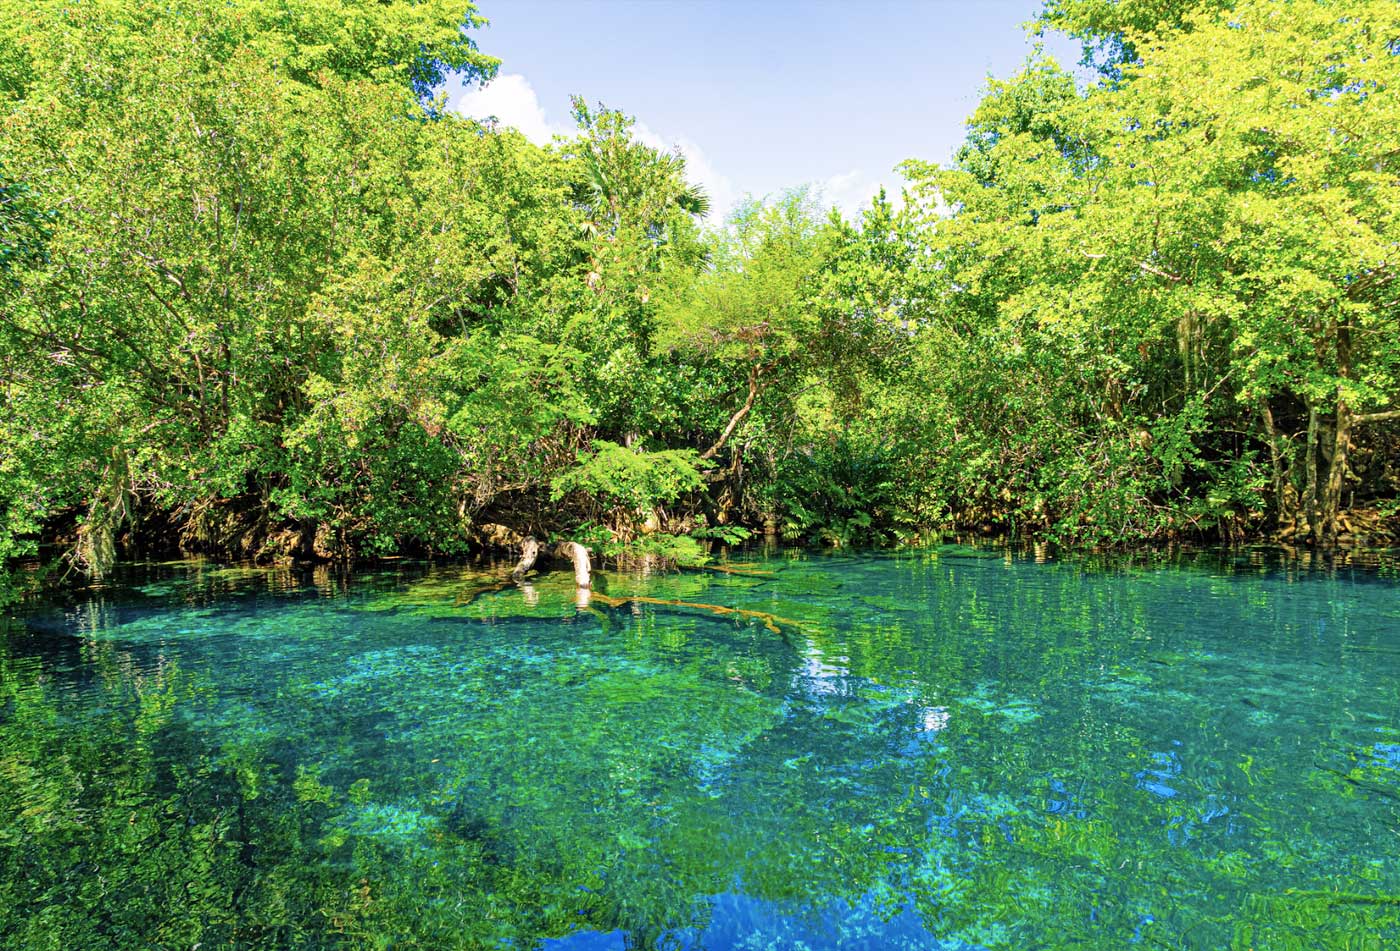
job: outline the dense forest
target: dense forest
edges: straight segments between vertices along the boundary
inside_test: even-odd
[[[803,189],[746,203],[718,222],[680,156],[640,142],[626,113],[576,98],[577,134],[540,148],[515,131],[446,110],[445,78],[488,81],[499,64],[474,42],[484,14],[461,0],[160,0],[2,0],[0,13],[0,559],[0,588],[11,593],[55,567],[101,575],[126,547],[264,560],[361,558],[394,553],[462,554],[530,536],[581,541],[609,561],[697,559],[706,540],[736,541],[765,530],[799,542],[847,545],[927,540],[949,530],[996,532],[1074,545],[1264,538],[1321,546],[1383,540],[1400,530],[1400,11],[1392,0],[1048,0],[1038,26],[1081,39],[1093,81],[1041,55],[987,88],[951,166],[910,159],[902,199],[881,197],[851,221]]]

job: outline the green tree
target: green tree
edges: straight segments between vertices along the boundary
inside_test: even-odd
[[[1337,535],[1354,427],[1386,422],[1395,401],[1393,295],[1386,296],[1396,226],[1392,174],[1396,14],[1392,4],[1237,4],[1228,16],[1207,8],[1186,16],[1185,29],[1148,33],[1125,29],[1141,61],[1124,65],[1119,79],[1071,96],[1051,64],[1034,64],[1008,83],[996,83],[971,123],[972,137],[954,170],[910,165],[935,260],[921,279],[942,302],[930,321],[949,342],[941,365],[967,381],[950,392],[962,427],[976,432],[959,468],[974,475],[954,496],[983,495],[982,510],[1113,538],[1215,527],[1228,533],[1270,509],[1319,541]],[[955,210],[946,223],[937,214],[940,203]]]

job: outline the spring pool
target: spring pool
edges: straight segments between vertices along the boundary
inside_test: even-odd
[[[177,564],[125,566],[112,583],[25,605],[0,627],[0,940],[5,948],[211,948],[816,949],[1400,948],[1400,586],[1383,568],[1306,569],[1262,555],[1196,555],[1105,568],[949,546],[919,553],[743,555],[720,571],[604,576],[599,598],[580,606],[567,573],[544,575],[522,590],[477,567],[416,565],[350,575]]]

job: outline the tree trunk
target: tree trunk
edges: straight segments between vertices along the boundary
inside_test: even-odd
[[[1281,523],[1289,514],[1286,510],[1287,502],[1285,495],[1286,472],[1280,445],[1280,438],[1268,400],[1264,399],[1261,405],[1261,417],[1270,455],[1275,512],[1276,517]]]
[[[1318,493],[1318,443],[1319,415],[1315,404],[1309,398],[1308,403],[1309,412],[1305,460],[1306,483],[1302,502],[1306,513],[1307,525],[1313,544],[1319,544],[1321,540],[1321,529]]]
[[[756,364],[750,370],[748,381],[748,394],[744,404],[733,415],[719,438],[709,449],[702,453],[700,458],[706,460],[714,458],[723,447],[738,425],[751,411],[761,388],[760,379],[765,371],[772,368],[773,364],[762,365]]]
[[[1346,402],[1339,398],[1337,406],[1332,456],[1330,463],[1322,501],[1322,519],[1325,544],[1334,545],[1337,539],[1337,526],[1345,477],[1352,424],[1352,415]]]
[[[1322,525],[1325,544],[1335,545],[1343,486],[1348,469],[1347,462],[1353,415],[1347,401],[1345,382],[1337,386],[1337,399],[1328,472],[1322,500]],[[1351,378],[1351,341],[1349,324],[1343,319],[1334,324],[1335,347],[1338,376],[1344,381]]]
[[[1337,385],[1337,423],[1331,435],[1331,464],[1327,470],[1327,486],[1323,496],[1323,519],[1326,524],[1327,542],[1337,545],[1337,515],[1341,513],[1341,490],[1347,477],[1347,452],[1351,447],[1352,412],[1347,403],[1347,380],[1351,380],[1351,324],[1341,318],[1334,327],[1337,340],[1337,375],[1344,381]]]

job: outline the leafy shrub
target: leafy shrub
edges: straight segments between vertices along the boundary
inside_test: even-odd
[[[891,454],[877,446],[864,446],[843,437],[829,444],[817,444],[807,451],[790,457],[780,462],[774,481],[767,489],[774,509],[780,513],[782,534],[786,538],[843,547],[860,544],[876,544],[889,540],[886,530],[895,505],[896,488]]]
[[[693,537],[666,533],[652,533],[627,541],[615,540],[604,544],[602,548],[604,555],[620,567],[657,568],[692,567],[708,563],[709,557],[701,543]]]

